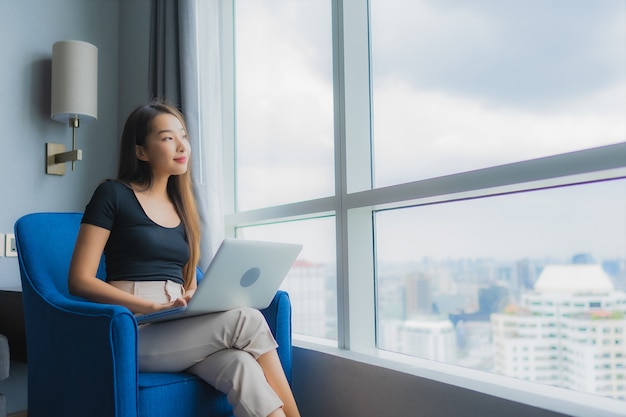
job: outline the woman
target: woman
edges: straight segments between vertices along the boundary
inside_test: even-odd
[[[98,186],[84,213],[69,271],[69,288],[72,294],[102,303],[120,304],[138,315],[187,304],[196,289],[196,267],[199,257],[199,219],[193,194],[189,167],[190,153],[186,124],[181,113],[173,107],[162,102],[155,101],[132,112],[125,124],[120,149],[120,162],[117,180],[108,180]],[[226,393],[237,417],[260,416],[299,416],[298,410],[275,349],[277,345],[261,313],[256,309],[244,308],[225,312],[193,317],[175,321],[143,325],[139,329],[138,358],[140,371],[157,372],[186,371],[197,375],[216,388]],[[107,282],[97,279],[96,273],[103,250],[107,260]]]

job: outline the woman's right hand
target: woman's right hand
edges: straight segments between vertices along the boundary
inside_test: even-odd
[[[178,298],[170,302],[164,303],[154,303],[153,306],[153,310],[154,312],[158,311],[167,310],[172,308],[183,307],[187,305],[187,301],[183,298]]]

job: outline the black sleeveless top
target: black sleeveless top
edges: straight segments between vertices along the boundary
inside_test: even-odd
[[[86,208],[81,222],[110,230],[110,236],[104,250],[106,262],[107,281],[123,280],[134,281],[147,281],[170,280],[183,284],[183,268],[189,257],[189,249],[184,228],[182,223],[172,229],[158,225],[147,216],[131,188],[117,180],[107,180],[98,186]]]

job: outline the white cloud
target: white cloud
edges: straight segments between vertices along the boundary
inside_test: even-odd
[[[377,185],[384,185],[432,177],[469,170],[615,143],[624,141],[626,133],[626,83],[604,91],[599,91],[570,102],[557,111],[532,111],[528,109],[490,106],[474,98],[453,95],[438,91],[416,91],[408,83],[392,81],[384,84],[374,93],[374,118]]]
[[[334,144],[333,105],[330,28],[330,9],[326,10],[323,2],[252,2],[240,3],[238,17],[242,30],[237,33],[237,89],[238,193],[242,207],[249,208],[332,195],[334,188],[333,169],[334,165],[333,148]],[[327,66],[321,66],[319,61],[326,62]]]

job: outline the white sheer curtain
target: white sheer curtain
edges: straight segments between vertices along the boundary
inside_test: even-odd
[[[222,95],[220,61],[220,0],[179,0],[181,106],[188,122],[193,156],[192,161],[192,175],[202,223],[202,256],[199,267],[205,268],[224,237],[224,210],[222,126]]]

